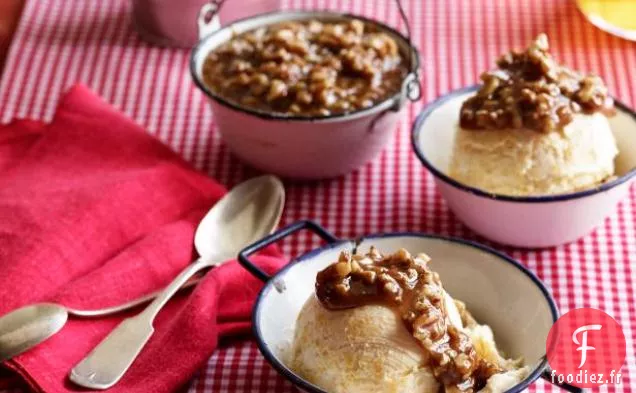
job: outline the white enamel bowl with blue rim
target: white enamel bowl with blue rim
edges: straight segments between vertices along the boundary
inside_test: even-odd
[[[615,161],[617,178],[596,188],[572,193],[549,196],[514,197],[489,193],[460,183],[449,177],[447,173],[451,157],[461,104],[476,91],[478,87],[474,86],[452,92],[429,104],[418,117],[413,127],[412,142],[416,155],[433,176],[438,189],[450,208],[465,225],[483,236],[499,243],[526,248],[549,247],[571,242],[587,234],[614,212],[619,201],[625,198],[636,176],[636,113],[620,102],[616,102],[617,115],[608,119],[617,142],[619,153]]]
[[[432,268],[439,273],[444,287],[452,297],[464,301],[477,320],[488,325],[493,329],[497,343],[507,355],[513,358],[521,357],[533,369],[527,378],[508,391],[520,392],[531,384],[547,371],[547,362],[545,356],[546,340],[549,330],[558,317],[558,311],[553,299],[546,288],[536,276],[518,262],[492,249],[475,243],[462,240],[415,233],[395,233],[369,236],[356,240],[339,240],[311,221],[300,221],[285,228],[244,249],[239,255],[239,262],[265,284],[256,301],[253,312],[253,329],[260,351],[278,372],[304,391],[315,393],[328,393],[297,375],[285,365],[285,357],[292,344],[296,320],[302,307],[310,296],[314,296],[315,274],[337,260],[340,251],[357,249],[358,253],[366,253],[372,244],[387,254],[403,247],[414,254],[424,252],[432,257]],[[248,259],[250,255],[296,231],[309,228],[329,244],[294,259],[274,276],[270,276],[261,270]],[[578,388],[563,386],[568,390],[579,392]]]

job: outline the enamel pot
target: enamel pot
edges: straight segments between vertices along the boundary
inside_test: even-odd
[[[399,118],[407,101],[419,99],[421,94],[418,77],[419,59],[417,51],[410,43],[410,39],[386,25],[377,21],[341,13],[324,11],[284,11],[259,15],[237,21],[221,28],[216,17],[208,21],[208,13],[215,11],[213,4],[205,4],[199,15],[199,42],[192,50],[190,66],[191,75],[197,87],[205,94],[212,109],[215,123],[224,142],[235,155],[248,164],[263,171],[285,177],[303,179],[330,178],[348,173],[372,159],[391,141]],[[217,94],[204,83],[202,71],[206,56],[217,47],[231,39],[234,35],[265,26],[285,21],[325,20],[332,21],[347,21],[353,18],[360,19],[392,37],[396,41],[403,56],[410,60],[409,71],[398,93],[368,108],[349,113],[320,117],[303,117],[258,111],[240,106]]]

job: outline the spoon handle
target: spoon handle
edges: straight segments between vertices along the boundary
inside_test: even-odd
[[[155,317],[168,300],[175,294],[188,279],[201,270],[212,266],[217,263],[210,259],[204,259],[200,258],[181,272],[143,312],[120,323],[108,336],[71,370],[69,377],[75,383],[83,387],[102,390],[110,388],[119,381],[134,361],[154,332],[152,324]]]
[[[203,269],[210,267],[218,263],[219,262],[209,258],[199,258],[198,260],[191,264],[178,275],[142,312],[139,316],[145,318],[151,324],[154,319],[161,309],[182,287],[190,278]]]

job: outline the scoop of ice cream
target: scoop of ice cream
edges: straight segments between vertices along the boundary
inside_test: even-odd
[[[359,393],[375,392],[398,393],[438,393],[440,385],[426,366],[427,357],[395,311],[390,308],[379,305],[370,305],[337,311],[330,311],[323,307],[316,297],[312,296],[305,304],[298,317],[295,333],[290,366],[294,371],[305,379],[331,393]]]
[[[394,393],[416,393],[439,392],[440,386],[427,365],[427,356],[394,310],[388,307],[377,305],[370,305],[339,311],[331,311],[323,307],[313,295],[305,304],[298,318],[290,363],[290,367],[301,376],[327,391],[335,393],[345,392],[349,393],[375,391]],[[477,324],[464,328],[461,315],[453,299],[445,292],[445,304],[450,322],[465,331],[472,340],[478,354],[495,364],[508,365],[510,361],[500,356],[496,348],[492,332],[487,326]],[[516,378],[517,374],[512,374],[493,386],[497,386],[512,379],[517,382],[523,378]]]
[[[515,196],[524,196],[558,194],[596,187],[614,174],[614,159],[618,153],[616,142],[607,119],[602,113],[576,114],[571,122],[561,129],[543,133],[527,129],[504,129],[474,130],[458,129],[448,175],[461,183],[492,193]]]
[[[351,393],[376,391],[385,393],[438,393],[441,386],[427,366],[427,355],[406,328],[399,315],[391,308],[378,305],[370,305],[338,311],[331,311],[323,307],[315,296],[308,299],[298,317],[289,367],[300,376],[330,393]],[[518,383],[528,375],[528,367],[517,368],[519,361],[503,358],[496,347],[492,331],[488,326],[478,324],[461,308],[462,315],[451,297],[445,292],[445,303],[451,323],[460,328],[469,336],[479,356],[510,371],[491,376],[486,385],[480,392],[495,393],[504,391]],[[467,318],[471,320],[465,327],[462,321]]]

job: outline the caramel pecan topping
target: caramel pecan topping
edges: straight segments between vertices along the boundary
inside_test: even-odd
[[[283,22],[259,28],[235,36],[209,53],[203,66],[203,77],[205,84],[217,94],[240,106],[265,112],[297,116],[325,116],[349,112],[370,107],[398,93],[408,70],[395,39],[372,24],[354,19],[342,22],[313,20]]]
[[[500,57],[497,61],[498,69],[481,74],[482,85],[475,95],[464,102],[460,114],[460,126],[466,129],[490,129],[525,128],[543,132],[559,129],[571,122],[575,114],[601,112],[607,115],[614,114],[614,104],[602,79],[593,75],[584,76],[564,66],[557,64],[550,54],[547,36],[541,33],[525,51],[512,51]]]

